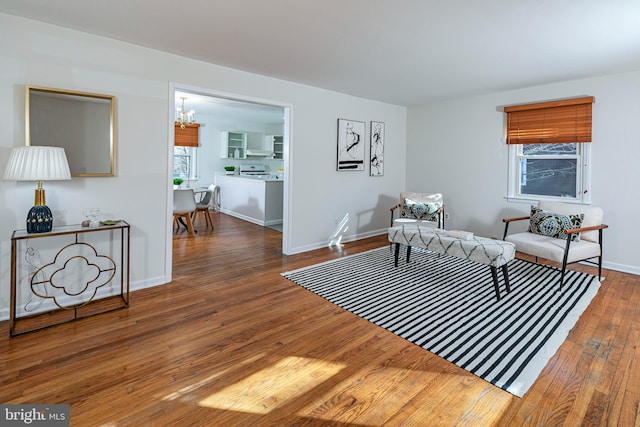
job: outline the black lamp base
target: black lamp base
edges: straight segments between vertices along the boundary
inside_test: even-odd
[[[27,233],[40,233],[51,232],[53,223],[53,218],[52,213],[48,206],[44,205],[39,206],[33,206],[28,213],[26,220]]]

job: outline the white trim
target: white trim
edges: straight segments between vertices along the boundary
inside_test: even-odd
[[[607,269],[640,276],[640,267],[635,266],[616,263],[606,262],[604,260],[602,265],[603,269]]]
[[[262,226],[271,226],[276,225],[283,224],[283,220],[276,220],[262,221],[258,219],[233,211],[225,209],[220,209],[220,212],[255,224]]]
[[[586,202],[578,201],[574,199],[564,199],[558,198],[540,197],[535,199],[515,197],[506,196],[503,198],[509,202],[525,204],[532,204],[536,205],[538,202],[543,200],[548,201],[561,202],[569,204],[583,205],[588,206],[592,203]]]
[[[161,276],[146,279],[130,283],[129,296],[130,298],[132,292],[139,290],[158,286],[166,284],[170,282],[170,278]],[[0,321],[9,320],[9,306],[0,310]]]
[[[290,227],[292,204],[290,180],[292,165],[292,147],[290,143],[292,136],[292,127],[293,105],[289,103],[237,94],[206,88],[198,87],[180,83],[169,82],[169,103],[167,124],[168,130],[168,137],[166,149],[168,158],[167,172],[169,177],[173,177],[173,158],[175,107],[175,91],[181,91],[195,93],[202,95],[244,102],[280,107],[284,109],[283,146],[283,162],[285,170],[283,180],[283,221],[282,252],[286,255],[292,254]],[[166,222],[165,273],[166,277],[172,278],[172,241],[173,237],[172,222],[173,215],[172,206],[172,185],[167,184]]]
[[[293,248],[291,253],[289,255],[297,254],[319,249],[335,246],[337,251],[342,250],[341,245],[331,245],[331,241],[332,239],[328,239],[330,240],[310,244]],[[340,240],[340,243],[346,243],[359,240],[377,236],[382,235],[386,235],[388,232],[388,228],[383,228],[385,229],[374,230],[350,236],[345,237]]]
[[[578,167],[576,181],[576,197],[559,197],[528,195],[519,195],[519,188],[520,161],[522,144],[510,144],[508,147],[508,175],[507,196],[505,197],[508,201],[528,203],[543,200],[559,201],[567,203],[586,204],[590,204],[591,200],[591,148],[590,143],[578,143],[577,148],[578,154],[572,157],[578,160],[580,167]]]

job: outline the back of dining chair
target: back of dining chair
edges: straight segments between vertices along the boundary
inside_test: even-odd
[[[212,194],[211,207],[214,212],[219,212],[220,210],[220,187],[213,184],[212,183],[209,187],[209,188],[212,192]]]
[[[196,210],[196,206],[195,197],[193,189],[175,189],[173,197],[173,214],[181,214],[190,213]]]
[[[200,208],[208,207],[211,201],[213,193],[213,189],[210,187],[203,195],[201,200],[197,202],[197,207]]]

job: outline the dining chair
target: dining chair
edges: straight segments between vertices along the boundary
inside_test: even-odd
[[[198,213],[201,212],[204,216],[207,229],[210,225],[213,230],[214,228],[212,220],[209,209],[216,186],[212,183],[208,188],[208,189],[203,195],[200,201],[196,203],[194,212],[192,214],[192,220],[194,223]]]
[[[183,219],[187,227],[189,235],[195,236],[195,232],[192,220],[192,215],[195,211],[196,207],[195,196],[193,189],[175,189],[173,196],[173,220],[179,230],[179,219]]]

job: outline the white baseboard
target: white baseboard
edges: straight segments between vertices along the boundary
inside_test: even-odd
[[[334,246],[341,243],[345,243],[359,240],[384,234],[386,234],[388,229],[384,227],[384,229],[370,231],[365,233],[360,233],[355,235],[345,236],[339,239],[331,238],[326,241],[313,243],[313,244],[301,246],[293,248],[289,255],[300,253],[323,248]]]
[[[147,288],[158,286],[169,282],[165,276],[159,276],[157,277],[148,279],[134,282],[130,283],[130,292]],[[105,289],[105,291],[97,293],[98,298],[103,298],[119,294],[119,292],[114,292],[113,290]],[[0,310],[0,321],[9,320],[9,307]],[[64,300],[60,302],[64,305]],[[38,313],[37,309],[34,313]]]
[[[614,263],[603,261],[603,268],[606,269],[637,275],[640,275],[640,267],[631,266],[623,264]]]
[[[220,209],[220,212],[249,222],[262,226],[268,225],[272,225],[270,224],[266,224],[265,221],[261,221],[255,218],[238,213],[234,211],[230,211],[226,209]],[[269,222],[272,223],[276,223],[273,221]],[[279,222],[282,223],[281,219]]]

